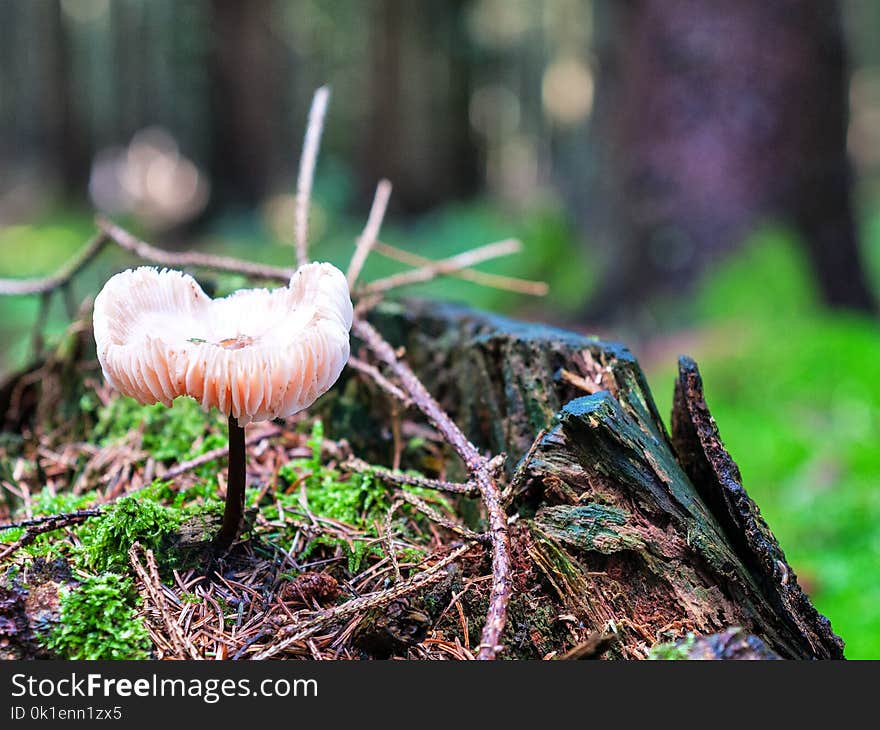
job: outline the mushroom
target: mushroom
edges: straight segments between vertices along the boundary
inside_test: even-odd
[[[179,396],[193,397],[206,409],[215,407],[228,416],[230,449],[226,500],[222,526],[214,542],[219,549],[229,548],[238,533],[243,519],[245,486],[245,449],[244,426],[252,422],[290,416],[307,408],[336,382],[348,358],[353,310],[345,275],[329,263],[312,263],[299,267],[286,288],[239,290],[224,298],[211,299],[191,276],[175,270],[141,267],[124,271],[109,279],[95,300],[93,322],[98,358],[107,381],[120,392],[144,404],[164,403],[167,407]]]

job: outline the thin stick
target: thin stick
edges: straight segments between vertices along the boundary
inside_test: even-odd
[[[345,603],[323,611],[316,616],[301,623],[287,627],[283,632],[288,635],[280,642],[268,647],[252,658],[256,660],[266,659],[282,651],[288,646],[311,636],[329,621],[338,621],[352,614],[385,605],[443,577],[442,569],[454,562],[474,547],[474,543],[467,543],[453,551],[430,567],[407,580],[397,584],[391,588],[374,594],[369,594],[350,600]]]
[[[329,96],[329,87],[323,86],[315,91],[310,109],[298,174],[295,207],[295,241],[297,266],[301,266],[308,263],[308,229],[309,207],[316,164]]]
[[[393,530],[392,518],[395,511],[404,504],[404,499],[396,499],[389,507],[386,513],[384,522],[383,537],[386,547],[386,552],[392,563],[395,577],[395,583],[400,582],[401,578],[401,574],[398,560],[394,549]]]
[[[27,519],[6,524],[0,525],[0,531],[23,527],[28,528],[44,525],[46,523],[62,523],[66,524],[84,520],[101,514],[100,508],[88,508],[72,512]],[[55,527],[51,529],[59,529]]]
[[[549,285],[545,282],[537,281],[483,272],[472,268],[462,268],[461,270],[445,272],[449,275],[481,285],[492,288],[535,296],[544,296],[549,292]],[[437,265],[437,261],[390,245],[377,240],[374,249],[377,253],[386,257],[414,267],[425,267]]]
[[[472,530],[441,513],[425,501],[420,498],[416,495],[399,489],[396,494],[400,501],[405,501],[431,520],[443,527],[469,540],[484,543],[490,542],[490,536],[478,533]]]
[[[347,276],[349,287],[353,286],[360,274],[367,257],[377,240],[380,228],[385,215],[392,188],[391,182],[383,178],[378,184],[366,225],[356,244],[356,248],[348,269]]]
[[[362,289],[366,293],[372,293],[381,292],[411,284],[429,281],[438,276],[460,271],[477,263],[507,255],[518,253],[522,247],[521,242],[515,239],[508,239],[481,246],[445,259],[439,260],[413,270],[403,272],[370,282]]]
[[[16,541],[4,547],[0,554],[0,562],[31,543],[41,534],[79,524],[94,516],[102,513],[98,510],[83,510],[78,512],[50,516],[41,521],[37,519],[31,520],[23,535]]]
[[[423,412],[460,456],[473,477],[487,511],[492,547],[492,588],[486,620],[481,637],[478,659],[494,659],[501,646],[500,642],[507,616],[507,608],[512,588],[509,541],[506,516],[500,501],[500,492],[494,478],[489,462],[466,437],[434,399],[408,366],[397,358],[393,349],[370,324],[361,319],[354,319],[353,332],[364,341],[377,357],[389,367],[417,407]]]
[[[510,503],[516,495],[525,479],[530,465],[535,453],[548,432],[548,428],[543,428],[536,436],[531,445],[528,451],[520,461],[511,480],[502,493],[502,504],[506,505]]]
[[[152,246],[139,239],[121,227],[98,215],[96,225],[119,247],[150,263],[177,268],[194,267],[239,274],[267,280],[288,282],[295,270],[249,262],[228,257],[210,255],[194,252],[172,253]]]
[[[474,483],[458,483],[439,480],[416,475],[409,475],[369,464],[359,458],[351,458],[341,464],[342,468],[358,473],[369,473],[386,483],[396,486],[414,486],[470,496],[478,496],[479,493]]]
[[[172,615],[163,591],[153,551],[149,549],[144,550],[146,569],[140,562],[138,553],[143,550],[139,542],[135,542],[131,547],[128,554],[130,563],[140,581],[143,592],[159,613],[172,646],[177,654],[177,659],[201,659],[193,644],[187,640],[182,628]]]
[[[350,356],[347,365],[371,378],[381,389],[408,406],[410,403],[409,397],[395,385],[388,380],[376,367],[365,362],[354,356]]]
[[[214,541],[215,546],[222,550],[230,547],[240,531],[244,513],[246,474],[246,458],[244,429],[238,423],[236,418],[230,415],[228,420],[229,428],[229,459],[225,506],[221,529]]]

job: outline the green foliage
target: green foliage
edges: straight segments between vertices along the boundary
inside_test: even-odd
[[[79,556],[83,564],[91,569],[101,571],[126,571],[129,562],[128,552],[133,543],[137,541],[146,549],[154,550],[160,567],[172,562],[175,557],[162,550],[163,542],[181,523],[184,513],[180,510],[164,506],[155,499],[155,495],[148,489],[141,494],[125,497],[106,507],[103,515],[87,523],[80,530],[81,545]]]
[[[300,556],[301,561],[320,546],[337,547],[342,549],[347,559],[349,572],[357,574],[366,557],[383,555],[383,548],[377,540],[379,533],[377,525],[382,524],[391,505],[391,491],[370,473],[353,474],[343,477],[339,470],[331,468],[321,462],[321,447],[324,436],[323,423],[315,420],[308,443],[313,452],[309,458],[293,460],[279,469],[279,478],[288,485],[298,483],[304,485],[308,510],[313,514],[343,523],[362,533],[363,537],[348,540],[328,535],[320,535],[310,541]],[[263,514],[270,520],[278,519],[278,504],[287,512],[304,513],[300,492],[296,490],[293,494],[274,494],[273,503],[263,507]],[[432,491],[406,485],[405,489],[423,497],[429,497],[443,509],[451,509],[450,503]],[[402,516],[413,516],[412,509],[406,504],[399,509]],[[418,559],[422,556],[416,551],[409,551],[406,559]]]
[[[875,578],[880,558],[880,447],[880,389],[876,383],[880,356],[880,329],[874,319],[821,310],[803,255],[793,239],[775,230],[757,236],[742,252],[708,278],[697,295],[697,317],[703,324],[685,350],[697,360],[703,376],[707,400],[725,444],[742,470],[744,484],[778,538],[802,586],[846,642],[848,658],[880,657],[880,584]],[[670,359],[648,373],[661,413],[670,413],[675,361]]]
[[[104,573],[85,578],[80,584],[72,588],[62,588],[60,598],[60,620],[49,632],[45,639],[46,647],[61,658],[70,659],[148,659],[150,643],[147,631],[141,619],[134,614],[136,595],[132,583],[129,579],[113,573]]]
[[[311,458],[293,460],[279,469],[279,477],[291,485],[302,478],[305,485],[308,508],[313,513],[360,528],[369,529],[375,521],[383,519],[385,513],[390,506],[389,491],[369,474],[353,474],[343,479],[339,471],[321,463],[321,446],[324,434],[322,421],[315,421],[308,444],[312,450]]]
[[[647,659],[651,660],[687,660],[691,649],[695,640],[694,634],[688,633],[687,637],[682,641],[663,643],[654,645],[649,651]]]
[[[100,409],[94,436],[102,446],[118,442],[128,436],[130,432],[141,429],[143,433],[142,447],[158,461],[185,461],[225,444],[224,426],[222,418],[215,413],[206,414],[195,400],[183,397],[175,400],[171,409],[160,403],[152,405],[141,405],[131,398],[119,397]],[[210,473],[213,469],[210,464],[206,466]]]
[[[97,497],[96,492],[90,491],[79,494],[65,491],[54,494],[44,486],[32,501],[32,508],[34,516],[46,516],[75,511],[87,508],[93,505]]]

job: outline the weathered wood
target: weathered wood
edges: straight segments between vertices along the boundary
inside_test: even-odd
[[[679,377],[676,383],[671,427],[673,443],[680,462],[698,493],[710,508],[742,561],[761,584],[762,591],[780,616],[790,623],[790,632],[803,637],[819,655],[825,649],[833,655],[842,651],[842,642],[833,633],[827,619],[818,613],[800,587],[775,537],[761,515],[757,506],[744,489],[739,469],[723,446],[717,425],[709,412],[704,396],[702,380],[695,361],[683,356],[679,362]]]
[[[372,319],[393,344],[404,346],[411,366],[477,445],[497,453],[506,452],[508,475],[522,466],[526,477],[511,507],[526,527],[514,534],[569,612],[600,636],[610,629],[618,636],[609,656],[643,657],[648,646],[688,634],[709,635],[740,626],[784,658],[841,658],[843,644],[801,591],[780,547],[742,486],[736,467],[725,451],[704,401],[695,364],[682,360],[671,439],[659,415],[641,369],[626,347],[547,327],[530,325],[437,303],[409,302],[381,308]],[[362,409],[349,409],[360,420],[361,431],[348,431],[362,448],[383,448],[379,421],[369,425]],[[360,398],[359,386],[352,378],[343,388],[343,399]],[[528,464],[519,464],[537,436],[544,432]]]

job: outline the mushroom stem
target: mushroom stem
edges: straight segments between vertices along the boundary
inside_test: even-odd
[[[214,541],[216,547],[220,549],[228,549],[238,535],[243,520],[245,496],[246,472],[245,432],[234,416],[229,416],[228,422],[229,430],[229,453],[226,498],[222,526]]]

